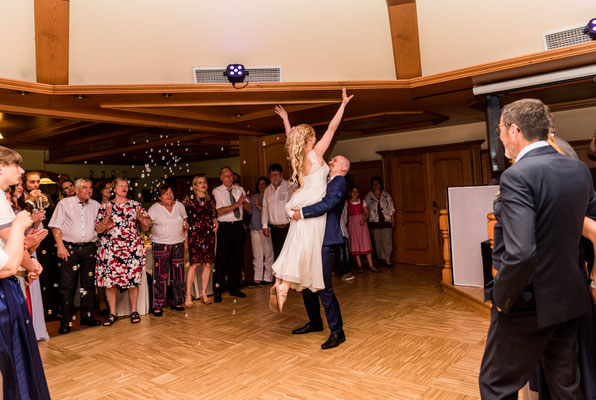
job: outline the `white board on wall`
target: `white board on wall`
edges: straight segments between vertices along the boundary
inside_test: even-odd
[[[447,192],[451,253],[452,261],[453,281],[454,285],[483,287],[484,283],[482,266],[481,243],[488,239],[487,224],[487,215],[493,211],[493,202],[499,189],[498,185],[484,186],[448,187]]]

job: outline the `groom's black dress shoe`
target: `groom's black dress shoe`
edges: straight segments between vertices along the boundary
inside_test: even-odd
[[[324,343],[321,346],[322,349],[330,349],[338,346],[346,340],[345,334],[342,330],[339,334],[331,334],[328,340]]]
[[[316,332],[323,331],[323,327],[321,326],[312,325],[309,321],[306,325],[301,328],[296,329],[291,332],[294,334],[304,334],[312,332]]]

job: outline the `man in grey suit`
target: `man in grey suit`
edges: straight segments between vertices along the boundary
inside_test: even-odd
[[[517,399],[517,392],[527,381],[539,362],[542,364],[552,396],[557,399],[583,399],[579,381],[577,353],[578,317],[587,312],[588,296],[578,263],[578,249],[584,218],[587,214],[596,216],[596,201],[590,172],[584,163],[560,154],[546,142],[549,131],[550,111],[540,100],[524,99],[505,106],[497,129],[507,157],[515,160],[515,164],[503,173],[500,180],[500,196],[495,202],[494,211],[498,221],[495,231],[493,266],[498,272],[486,290],[487,298],[492,300],[491,321],[479,378],[482,399]]]

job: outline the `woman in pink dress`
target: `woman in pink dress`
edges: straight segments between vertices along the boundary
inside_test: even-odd
[[[380,270],[373,266],[372,259],[372,248],[367,221],[369,214],[368,209],[364,203],[359,197],[359,191],[357,185],[352,185],[349,192],[350,198],[346,203],[348,214],[349,248],[350,254],[354,255],[356,259],[358,268],[358,272],[362,272],[362,268],[361,255],[365,255],[367,260],[369,269],[373,272],[380,272]]]

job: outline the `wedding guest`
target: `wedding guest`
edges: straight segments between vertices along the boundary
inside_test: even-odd
[[[111,182],[106,178],[101,179],[94,185],[92,198],[101,204],[109,201],[112,197],[112,186]]]
[[[241,186],[233,185],[233,172],[230,167],[225,166],[220,169],[220,179],[223,184],[213,189],[213,196],[215,200],[219,224],[219,228],[217,232],[217,238],[215,268],[213,278],[214,302],[222,302],[221,295],[224,287],[226,274],[228,277],[230,296],[241,298],[247,296],[239,290],[243,263],[242,239],[243,235],[243,205],[247,196]]]
[[[50,399],[40,355],[26,302],[21,290],[14,276],[20,264],[26,268],[28,278],[33,280],[38,278],[43,269],[36,260],[32,260],[24,250],[24,231],[33,223],[28,212],[21,212],[16,217],[5,196],[0,196],[0,250],[0,307],[2,311],[0,321],[0,331],[13,333],[8,335],[0,334],[0,357],[2,377],[2,398],[7,399],[21,399],[25,398]],[[0,190],[4,191],[11,185],[15,185],[23,172],[20,166],[22,159],[18,153],[0,145]]]
[[[39,205],[45,208],[49,206],[49,201],[47,196],[39,189],[40,185],[41,178],[41,173],[34,171],[30,171],[25,174],[23,178],[25,183],[24,188],[24,193],[26,200],[34,204],[40,201]]]
[[[61,334],[69,333],[73,315],[73,297],[78,284],[80,281],[80,305],[81,325],[97,326],[101,323],[91,315],[94,304],[95,290],[94,278],[96,266],[97,243],[98,237],[95,230],[95,223],[100,206],[98,202],[91,199],[92,183],[89,179],[81,178],[75,182],[76,196],[67,197],[59,201],[49,224],[56,242],[58,256],[61,260],[59,289],[62,308],[62,318],[59,330]]]
[[[349,243],[349,233],[347,225],[348,219],[347,205],[344,202],[344,205],[340,219],[340,226],[343,239],[343,244],[338,245],[336,256],[336,260],[338,261],[340,268],[340,272],[342,280],[350,281],[355,279],[354,275],[350,271]]]
[[[271,183],[265,190],[263,197],[262,208],[262,224],[264,236],[271,237],[275,260],[279,256],[289,230],[290,220],[285,210],[285,206],[292,196],[294,189],[288,180],[284,179],[282,168],[280,164],[275,163],[270,165],[268,170]]]
[[[359,191],[357,185],[352,185],[349,191],[350,198],[346,202],[348,217],[349,243],[349,253],[355,256],[359,272],[362,271],[361,255],[365,255],[368,263],[368,267],[371,272],[381,272],[373,265],[372,258],[372,248],[369,231],[367,224],[369,213],[368,209],[364,203],[359,197]]]
[[[391,256],[393,246],[392,233],[395,226],[395,209],[393,201],[389,193],[382,189],[382,179],[377,176],[370,179],[372,190],[366,196],[364,200],[370,213],[369,218],[369,226],[373,241],[375,246],[375,250],[380,263],[390,266],[392,265]]]
[[[264,192],[269,184],[269,180],[265,176],[258,178],[255,193],[250,199],[251,216],[250,229],[251,240],[253,256],[254,278],[255,282],[264,284],[273,282],[271,265],[274,261],[273,248],[271,238],[263,235],[262,220],[263,198]]]
[[[42,297],[42,293],[39,279],[29,282],[26,278],[25,269],[19,268],[19,272],[16,276],[30,307],[30,312],[37,341],[45,340],[49,340],[49,335],[47,331],[44,316],[44,309]],[[41,221],[46,216],[43,211],[34,210],[31,214],[31,218],[33,222],[32,226],[25,231],[25,237],[24,246],[31,256],[33,258],[37,259],[36,250],[41,242],[48,235],[48,230],[44,229]],[[23,210],[16,196],[16,187],[20,186],[22,190],[22,184],[20,184],[10,186],[6,193],[15,215]]]
[[[141,319],[137,309],[138,290],[146,264],[145,250],[139,229],[146,231],[151,227],[152,221],[139,202],[127,198],[129,184],[127,178],[119,177],[114,180],[113,184],[115,199],[101,205],[96,220],[96,231],[100,234],[105,232],[105,235],[100,235],[97,257],[97,262],[95,278],[97,286],[106,288],[106,295],[108,302],[110,315],[104,322],[103,326],[111,326],[118,318],[116,312],[116,295],[118,289],[128,289],[131,306],[131,323],[139,323]]]
[[[195,277],[196,271],[199,265],[202,265],[201,286],[199,298],[202,303],[210,305],[211,301],[206,294],[207,287],[210,277],[210,267],[214,263],[215,255],[215,236],[218,229],[219,222],[218,222],[215,202],[208,193],[208,185],[205,175],[198,175],[193,178],[192,185],[192,193],[184,198],[183,201],[188,219],[187,244],[189,253],[190,265],[187,275],[186,284],[186,293],[185,306],[191,308],[192,304],[191,290]]]
[[[61,194],[60,199],[64,199],[63,198],[75,196],[75,187],[74,183],[71,179],[67,179],[63,181],[62,181],[59,186],[60,192]]]
[[[102,178],[94,185],[92,197],[96,201],[101,204],[106,203],[112,198],[112,184],[110,180]],[[99,308],[101,313],[105,315],[109,315],[106,296],[105,287],[97,287],[97,295]],[[98,234],[99,237],[106,233],[101,233],[103,234]]]
[[[183,312],[184,286],[184,261],[185,249],[188,245],[185,238],[185,231],[187,215],[184,205],[176,200],[171,186],[163,183],[158,189],[159,201],[151,206],[148,211],[149,216],[153,222],[151,229],[151,235],[154,264],[153,269],[153,305],[154,315],[158,317],[162,316],[167,297],[168,277],[172,290],[172,309]]]

